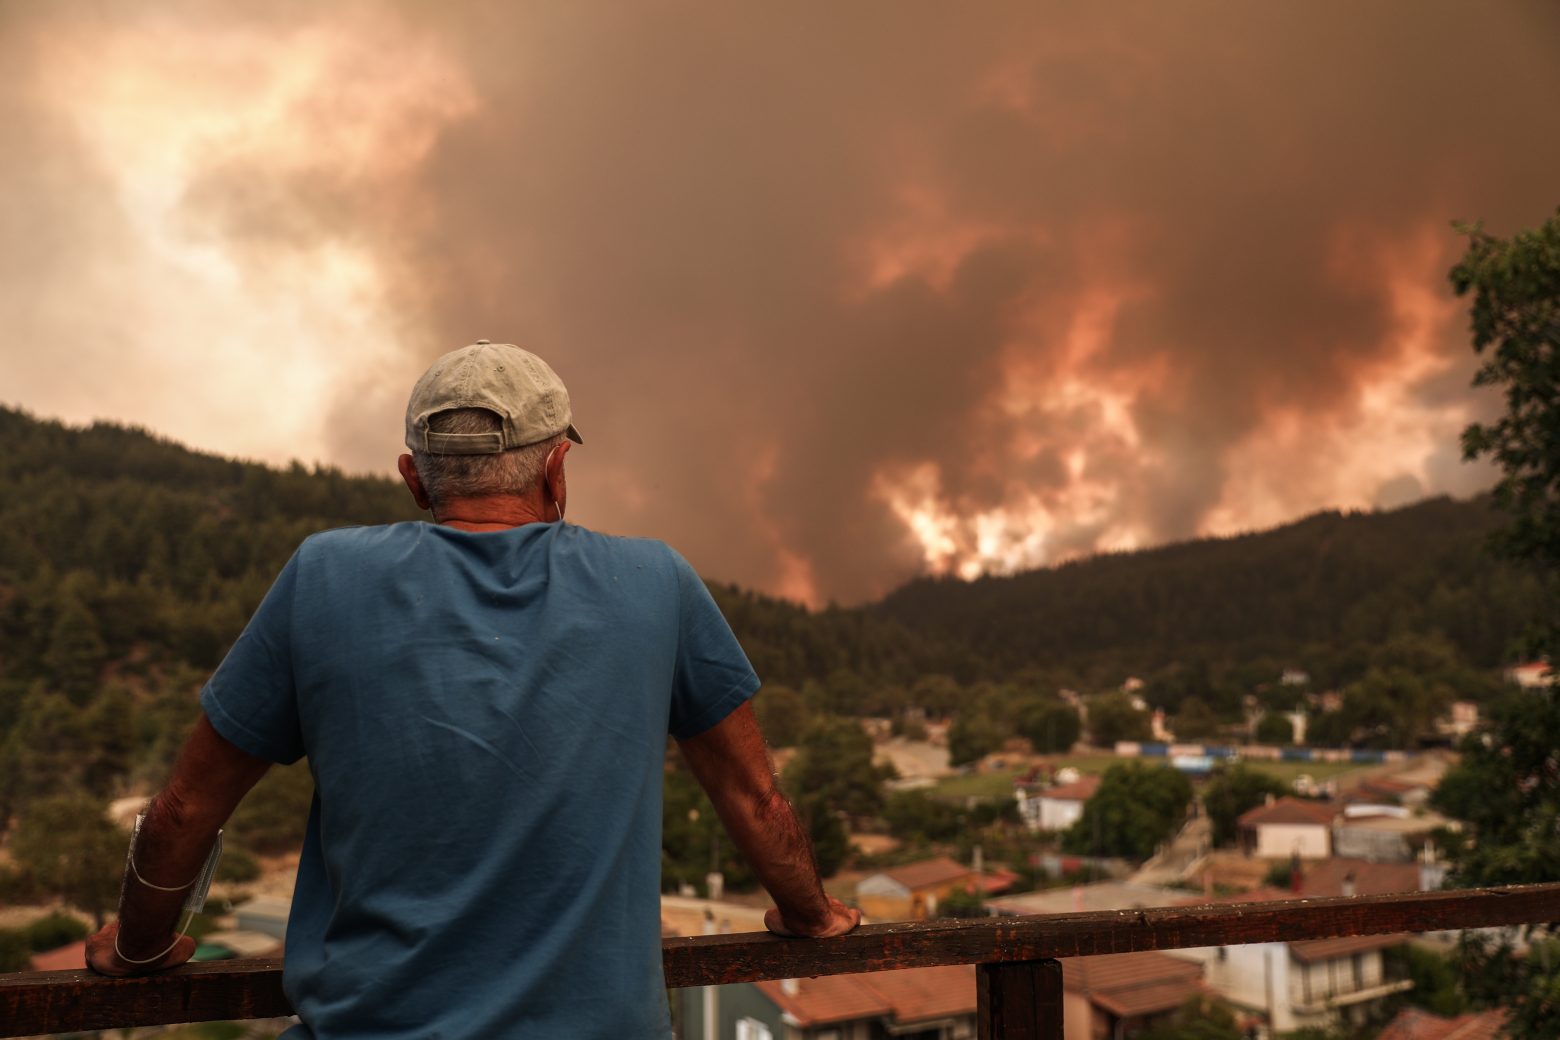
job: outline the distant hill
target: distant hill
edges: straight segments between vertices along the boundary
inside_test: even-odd
[[[1484,549],[1487,537],[1501,522],[1486,496],[1465,502],[1440,497],[1388,512],[1354,513],[1325,512],[1264,532],[1091,558],[1043,570],[978,580],[922,579],[906,585],[872,608],[873,614],[973,655],[982,671],[1001,675],[1028,668],[1104,666],[1146,672],[1192,658],[1241,661],[1262,658],[1289,665],[1410,632],[1443,635],[1471,665],[1491,667],[1509,660],[1525,619],[1534,616],[1539,601],[1535,581],[1512,565],[1494,560]]]
[[[810,679],[853,689],[834,698],[849,706],[884,684],[906,685],[937,671],[967,682],[1060,671],[1076,682],[1105,684],[1195,658],[1223,665],[1254,661],[1286,666],[1312,662],[1323,648],[1336,656],[1402,632],[1441,633],[1471,665],[1501,664],[1537,601],[1532,580],[1483,552],[1484,538],[1499,522],[1486,500],[1436,499],[1386,513],[1322,513],[1270,531],[1090,559],[1008,577],[917,580],[868,607],[817,612],[753,592],[716,584],[714,592],[765,680],[797,686]],[[13,718],[20,692],[38,684],[85,699],[103,673],[155,678],[181,667],[198,674],[216,664],[289,554],[308,533],[333,526],[419,518],[400,483],[384,478],[347,476],[332,468],[271,467],[199,453],[136,429],[101,423],[79,429],[0,407],[0,474],[7,492],[0,500],[0,725]]]

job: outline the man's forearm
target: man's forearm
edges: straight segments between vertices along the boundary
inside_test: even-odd
[[[808,835],[794,809],[777,786],[772,786],[751,808],[745,810],[725,801],[716,801],[717,813],[736,846],[750,864],[787,922],[803,929],[827,920],[829,908]]]
[[[169,946],[179,928],[180,910],[213,845],[221,822],[188,811],[166,790],[151,800],[132,852],[133,870],[127,866],[119,913],[119,953],[129,961],[154,957]]]

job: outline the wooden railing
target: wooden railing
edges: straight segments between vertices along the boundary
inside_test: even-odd
[[[667,985],[675,988],[954,964],[976,964],[979,1037],[1012,1040],[1061,1040],[1062,976],[1058,958],[1141,951],[1560,922],[1560,883],[1370,897],[1339,898],[865,926],[850,934],[826,940],[787,940],[757,932],[664,940],[663,955]],[[201,1021],[279,1017],[292,1013],[281,987],[282,961],[277,959],[196,963],[157,976],[109,980],[81,970],[0,975],[0,1037]]]

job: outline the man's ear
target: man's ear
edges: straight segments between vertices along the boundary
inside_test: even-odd
[[[397,461],[398,470],[419,509],[431,511],[432,507],[431,502],[426,493],[419,475],[416,469],[413,457],[409,454],[401,454]]]
[[[566,439],[559,442],[549,453],[545,462],[543,477],[547,492],[555,504],[566,508],[567,490],[565,475],[565,457],[572,446],[572,442]],[[559,518],[562,519],[562,509],[559,509]]]

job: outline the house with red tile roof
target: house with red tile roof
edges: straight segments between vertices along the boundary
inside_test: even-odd
[[[1378,1040],[1499,1040],[1503,1035],[1508,1013],[1502,1009],[1469,1013],[1451,1018],[1440,1016],[1418,1008],[1404,1008],[1379,1035]]]
[[[1242,847],[1248,855],[1285,860],[1298,853],[1304,859],[1327,859],[1332,853],[1332,824],[1339,811],[1335,805],[1286,796],[1250,810],[1237,819],[1237,828]]]
[[[1429,887],[1422,884],[1421,865],[1414,863],[1387,863],[1349,858],[1336,857],[1331,859],[1302,866],[1299,884],[1299,895],[1308,898],[1347,896],[1369,896],[1421,891]]]
[[[31,971],[78,970],[85,968],[85,940],[78,941],[47,951],[35,954],[31,960]]]
[[[1350,1021],[1364,1020],[1372,1004],[1411,987],[1411,981],[1390,976],[1381,951],[1407,941],[1404,935],[1381,935],[1201,948],[1171,951],[1169,955],[1201,963],[1207,987],[1235,1008],[1268,1023],[1271,1032],[1280,1033],[1307,1027],[1327,1027],[1340,1018]],[[1291,892],[1268,887],[1215,900],[1187,899],[1182,905],[1227,902],[1262,902],[1297,898]]]
[[[879,1040],[884,1037],[912,1037],[916,1040],[964,1040],[975,1035],[976,991],[973,965],[950,966],[763,982],[720,987],[712,999],[718,1037],[742,1040]],[[1124,1035],[1167,1016],[1193,996],[1205,994],[1199,965],[1152,952],[1063,959],[1065,1038],[1083,1040]],[[708,1003],[700,989],[678,990],[682,1037],[701,1037]]]
[[[712,1008],[718,1037],[742,1040],[872,1040],[885,1036],[906,1036],[931,1040],[960,1040],[974,1035],[976,1009],[975,970],[972,964],[771,981],[719,987],[710,999],[700,988],[678,990],[682,1037],[703,1037],[705,1014]]]
[[[1546,688],[1554,681],[1555,673],[1548,662],[1540,660],[1515,665],[1506,669],[1503,674],[1506,681],[1514,683],[1524,689]]]
[[[865,916],[875,921],[920,920],[936,916],[939,903],[955,891],[993,893],[1011,886],[1017,875],[987,876],[944,855],[886,869],[863,878],[856,886],[855,900]]]
[[[1203,984],[1201,967],[1195,962],[1154,952],[1137,952],[1062,959],[1064,1040],[1088,1040],[1129,1035],[1168,1016],[1192,997],[1210,993]]]
[[[1081,817],[1084,805],[1097,791],[1101,781],[1098,775],[1084,775],[1074,782],[1052,787],[1020,787],[1015,793],[1021,817],[1032,831],[1055,832],[1067,829]]]

